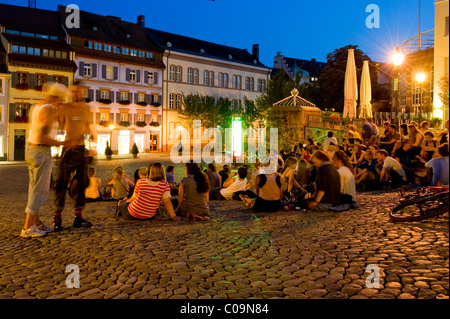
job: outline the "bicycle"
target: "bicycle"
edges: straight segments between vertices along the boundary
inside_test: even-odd
[[[392,222],[414,221],[418,221],[438,216],[448,211],[449,207],[449,186],[444,187],[424,187],[417,190],[416,194],[407,195],[400,199],[400,204],[390,211],[389,216]]]

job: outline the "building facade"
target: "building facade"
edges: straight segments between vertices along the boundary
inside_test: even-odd
[[[0,4],[0,37],[4,50],[5,64],[10,75],[9,80],[2,76],[3,82],[2,86],[5,90],[7,98],[2,115],[2,123],[7,122],[7,131],[6,146],[3,141],[2,151],[6,154],[6,159],[10,161],[18,161],[25,160],[25,146],[28,138],[29,128],[28,118],[30,107],[44,98],[42,91],[43,85],[47,82],[58,82],[70,86],[73,80],[73,74],[76,69],[74,61],[74,53],[66,43],[57,12],[6,5]],[[7,115],[3,116],[6,110]]]
[[[2,43],[0,41],[0,161],[5,161],[7,158],[7,143],[6,145],[7,137],[7,130],[8,122],[6,118],[7,114],[8,99],[9,95],[9,83],[10,75],[8,69],[6,65],[6,51],[4,48]]]
[[[80,28],[71,28],[64,26],[67,36],[66,40],[75,53],[75,63],[79,67],[74,77],[76,81],[80,81],[84,88],[85,96],[91,108],[92,122],[96,125],[97,133],[97,144],[92,147],[99,154],[104,154],[105,148],[108,141],[114,154],[129,154],[135,142],[140,152],[156,152],[161,151],[162,113],[162,79],[164,67],[162,60],[162,51],[148,39],[141,25],[143,17],[136,23],[126,22],[117,17],[105,16],[80,11]],[[64,22],[67,16],[65,8],[60,6],[59,12]]]
[[[294,58],[284,57],[281,52],[277,52],[277,54],[274,58],[273,72],[278,72],[281,68],[293,81],[296,76],[301,76],[300,84],[307,83],[314,83],[318,82],[321,73],[327,64],[326,62],[319,62],[315,59],[307,60]]]
[[[163,151],[170,151],[173,145],[178,144],[180,128],[184,125],[178,114],[178,110],[182,107],[182,96],[199,94],[205,96],[228,98],[234,102],[242,105],[245,98],[254,101],[258,96],[266,91],[267,83],[270,78],[270,69],[262,64],[259,60],[259,46],[254,44],[251,53],[246,50],[213,43],[153,29],[145,28],[146,32],[150,39],[164,49],[163,61],[166,67],[163,77]],[[200,139],[202,144],[208,143],[199,136],[193,136],[194,140]]]
[[[434,58],[434,110],[433,112],[435,116],[442,117],[444,121],[449,119],[449,114],[448,103],[446,108],[444,108],[442,102],[439,98],[439,94],[441,90],[439,87],[439,82],[443,79],[449,79],[449,0],[435,0],[435,29],[434,33],[435,37]]]

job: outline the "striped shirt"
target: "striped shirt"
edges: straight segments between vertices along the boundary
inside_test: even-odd
[[[153,217],[156,213],[159,206],[162,200],[166,198],[170,198],[170,187],[167,181],[163,180],[158,182],[149,181],[151,180],[145,178],[138,180],[134,191],[137,196],[128,207],[129,213],[134,217],[140,219],[147,219]]]

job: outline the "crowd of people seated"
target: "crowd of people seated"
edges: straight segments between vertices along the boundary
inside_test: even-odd
[[[322,145],[309,137],[304,143],[297,141],[291,149],[281,151],[277,158],[278,168],[276,172],[268,170],[270,156],[262,163],[257,157],[254,163],[244,164],[235,170],[225,163],[220,169],[213,163],[209,163],[204,169],[200,164],[192,163],[185,164],[185,177],[176,182],[173,166],[164,167],[161,163],[152,163],[149,168],[143,167],[135,171],[134,181],[125,173],[122,167],[116,167],[113,172],[113,177],[102,192],[101,179],[97,177],[94,167],[89,168],[89,186],[86,190],[86,198],[91,201],[104,200],[115,200],[117,204],[117,214],[125,219],[169,218],[177,222],[182,216],[194,220],[207,220],[209,215],[209,200],[243,201],[248,208],[258,212],[275,212],[283,208],[290,210],[296,208],[318,211],[329,210],[340,211],[358,207],[356,195],[357,191],[394,189],[407,184],[434,185],[449,185],[449,121],[445,121],[445,130],[436,137],[430,130],[429,122],[401,124],[399,131],[396,125],[388,122],[384,122],[382,131],[369,119],[364,122],[360,133],[355,125],[349,125],[340,143],[331,130]]]

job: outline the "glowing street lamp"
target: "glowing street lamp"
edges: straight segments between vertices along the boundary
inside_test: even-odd
[[[426,74],[421,72],[416,75],[416,81],[419,83],[420,87],[420,98],[419,117],[419,121],[422,122],[423,103],[423,87],[422,83],[424,82],[426,78]]]

